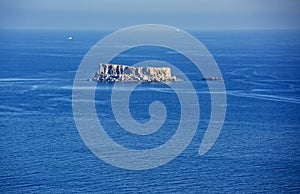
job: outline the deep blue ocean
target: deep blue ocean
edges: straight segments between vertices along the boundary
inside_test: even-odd
[[[148,47],[132,49],[115,58],[112,62],[130,65],[145,60],[162,60],[177,64],[186,64],[184,70],[196,87],[200,105],[201,115],[198,129],[190,145],[177,158],[162,166],[148,170],[137,171],[121,169],[104,162],[94,155],[83,142],[76,127],[72,110],[72,87],[76,71],[84,56],[95,43],[111,32],[81,31],[17,31],[1,30],[0,35],[0,188],[0,193],[162,193],[300,193],[300,31],[189,31],[204,44],[214,57],[223,75],[227,93],[227,110],[225,122],[219,137],[212,149],[202,157],[197,154],[210,117],[210,96],[205,82],[198,79],[202,77],[184,58],[164,49]],[[132,94],[130,107],[133,117],[140,122],[149,121],[148,105],[155,100],[159,100],[165,103],[169,113],[163,130],[148,136],[138,137],[122,131],[114,119],[109,102],[112,83],[98,83],[96,93],[96,107],[99,119],[106,126],[110,126],[106,132],[117,142],[131,149],[149,149],[160,145],[172,137],[178,124],[178,98],[163,84],[142,84]],[[71,34],[74,40],[67,40]]]

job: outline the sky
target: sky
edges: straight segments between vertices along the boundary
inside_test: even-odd
[[[133,25],[144,24],[158,24],[171,25],[183,29],[207,30],[242,29],[300,29],[300,0],[0,0],[0,29],[67,29],[90,30],[114,30]]]

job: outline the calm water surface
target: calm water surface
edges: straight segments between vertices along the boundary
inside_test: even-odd
[[[164,60],[184,68],[198,92],[201,114],[201,120],[196,134],[188,148],[175,159],[163,166],[145,171],[130,171],[117,168],[105,163],[92,154],[82,141],[75,125],[72,112],[72,85],[77,68],[85,54],[95,43],[110,32],[72,32],[73,41],[66,40],[71,32],[55,31],[1,31],[0,36],[0,151],[0,193],[61,193],[65,192],[118,193],[134,192],[169,193],[252,193],[256,192],[279,193],[300,193],[300,148],[299,144],[300,130],[300,33],[296,31],[236,31],[214,32],[190,32],[204,43],[215,58],[223,74],[227,91],[227,114],[223,129],[216,143],[210,151],[201,158],[197,153],[209,120],[210,108],[210,98],[206,83],[198,80],[201,75],[185,58],[165,49],[148,47],[130,50],[115,58],[113,62],[131,65],[140,61],[154,59]],[[120,128],[113,117],[109,101],[112,84],[98,83],[96,94],[96,107],[99,120],[109,127],[107,133],[117,142],[127,147],[137,149],[147,149],[159,146],[168,140],[175,132],[179,117],[178,98],[167,86],[158,84],[143,84],[132,93],[131,106],[133,117],[140,122],[146,122],[150,118],[147,110],[150,103],[156,99],[164,102],[169,112],[164,128],[152,136],[142,137],[131,135]]]

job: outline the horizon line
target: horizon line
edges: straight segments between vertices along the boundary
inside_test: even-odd
[[[261,31],[276,30],[281,31],[279,30],[285,31],[283,30],[300,31],[300,27],[295,27],[275,28],[258,28],[260,27],[254,28],[179,28],[179,27],[177,28],[186,31]],[[68,31],[66,30],[75,31],[114,31],[119,30],[126,27],[131,27],[129,26],[121,26],[118,28],[101,28],[103,29],[97,28],[40,28],[36,27],[30,28],[1,28],[0,26],[0,30],[39,30],[44,31],[42,30],[52,31],[50,30],[57,31]]]

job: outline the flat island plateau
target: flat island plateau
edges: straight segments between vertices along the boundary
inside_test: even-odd
[[[168,67],[136,67],[124,65],[116,64],[100,64],[99,69],[95,74],[93,78],[89,79],[89,81],[106,82],[165,82],[178,81],[182,81],[182,80],[171,74],[171,69]]]

